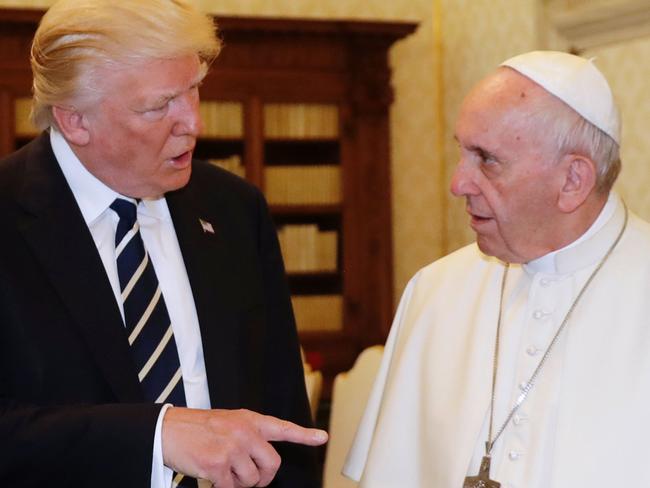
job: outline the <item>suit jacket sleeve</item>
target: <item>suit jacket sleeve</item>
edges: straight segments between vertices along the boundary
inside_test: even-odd
[[[146,487],[150,484],[151,461],[155,423],[160,406],[141,404],[45,407],[34,405],[20,405],[3,398],[0,407],[0,435],[2,442],[0,453],[0,480],[4,486],[20,487],[53,486],[74,486],[111,487],[115,486]]]

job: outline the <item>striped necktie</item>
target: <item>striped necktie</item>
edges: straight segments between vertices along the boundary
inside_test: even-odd
[[[177,406],[185,406],[186,402],[178,353],[169,316],[153,266],[141,238],[137,216],[137,208],[134,202],[119,198],[109,206],[119,217],[115,242],[117,266],[124,312],[124,319],[129,342],[141,385],[147,399],[156,403],[171,403]]]
[[[147,399],[156,403],[171,403],[177,406],[186,406],[186,401],[178,353],[169,316],[154,268],[142,240],[137,219],[137,208],[134,202],[118,198],[109,206],[119,217],[115,241],[115,250],[124,314],[124,319],[129,342],[139,378]],[[172,487],[197,487],[197,481],[193,478],[186,477],[179,473],[174,473]]]

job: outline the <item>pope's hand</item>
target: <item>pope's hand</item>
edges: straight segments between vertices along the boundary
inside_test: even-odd
[[[210,480],[214,486],[220,488],[265,487],[272,481],[280,465],[281,458],[268,441],[285,441],[313,446],[321,445],[327,441],[328,435],[324,430],[305,428],[285,420],[263,415],[247,410],[202,410],[172,407],[167,410],[163,419],[162,436],[163,457],[165,465],[174,470],[198,478]]]

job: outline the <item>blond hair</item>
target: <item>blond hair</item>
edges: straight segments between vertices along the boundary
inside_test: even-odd
[[[60,0],[48,10],[42,19],[33,40],[31,52],[31,64],[33,75],[33,87],[32,122],[42,130],[54,123],[51,108],[56,104],[81,105],[96,102],[102,95],[99,70],[118,66],[137,65],[144,61],[156,59],[169,59],[197,53],[205,69],[219,53],[221,47],[212,18],[201,12],[188,0]]]

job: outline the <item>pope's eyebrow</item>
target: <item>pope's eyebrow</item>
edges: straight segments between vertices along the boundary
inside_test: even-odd
[[[474,152],[478,154],[482,159],[487,160],[498,160],[497,156],[491,152],[482,147],[478,146],[471,146],[469,149]]]

